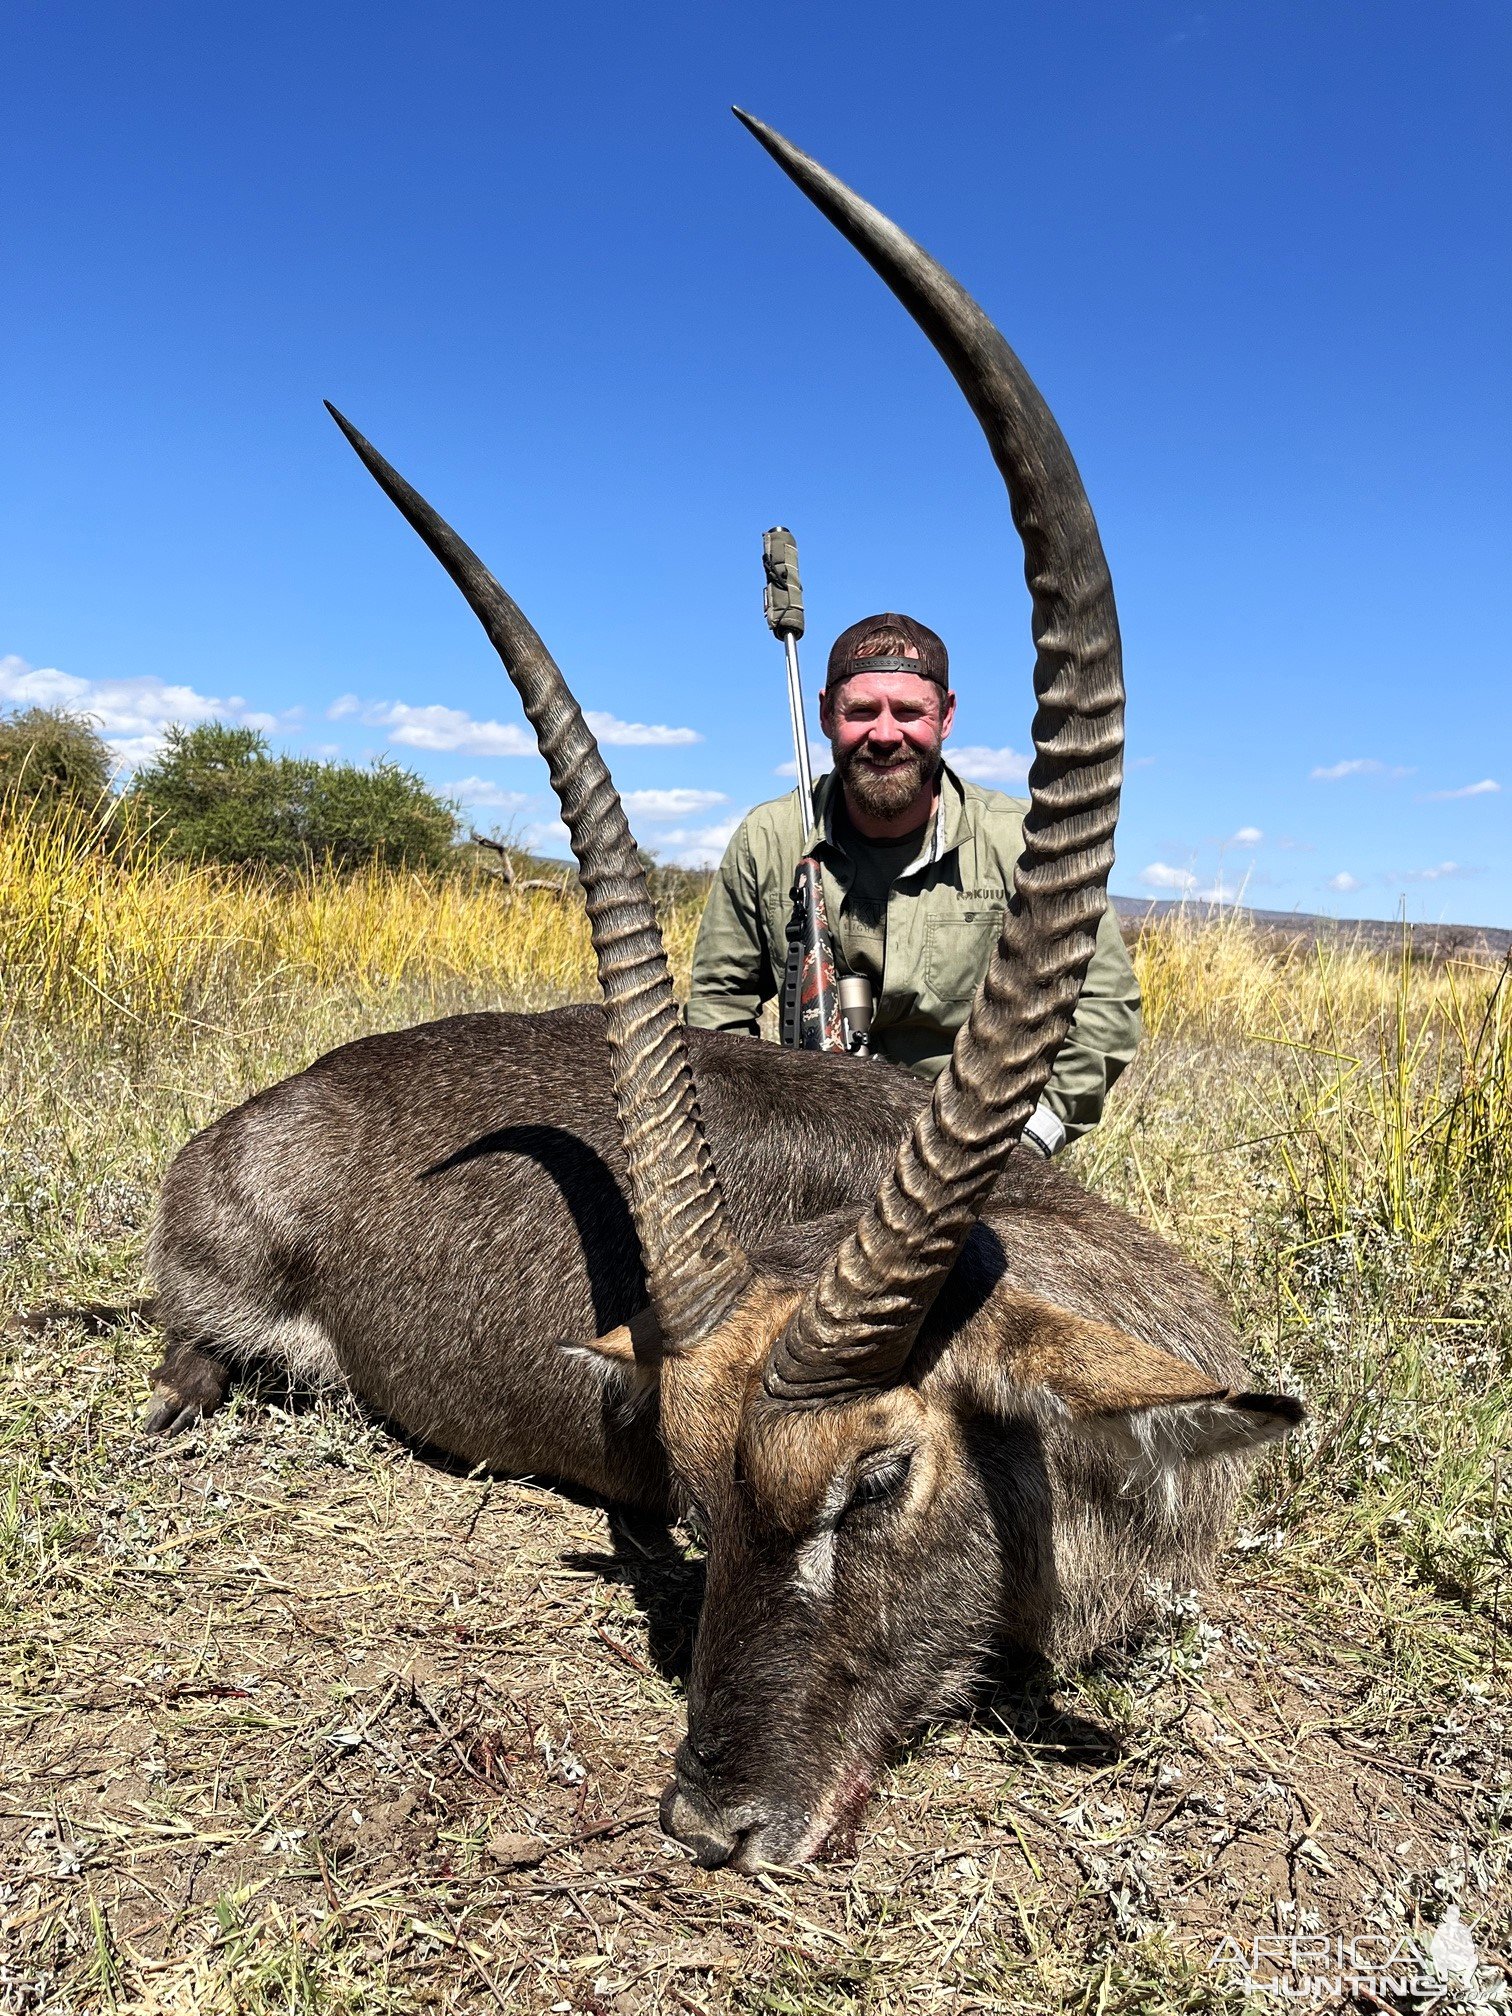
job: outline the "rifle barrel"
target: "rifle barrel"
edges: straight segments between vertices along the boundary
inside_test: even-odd
[[[790,633],[783,637],[786,658],[788,689],[793,732],[798,793],[806,832],[813,815],[813,785],[801,686],[796,640]]]

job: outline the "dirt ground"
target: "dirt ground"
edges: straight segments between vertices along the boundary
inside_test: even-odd
[[[1408,1666],[1428,1639],[1453,1672],[1456,1623],[1427,1593],[1382,1600],[1317,1586],[1278,1558],[1279,1535],[1243,1531],[1203,1602],[1175,1593],[1149,1640],[1072,1679],[1006,1669],[985,1685],[970,1716],[926,1733],[882,1780],[852,1853],[823,1867],[748,1877],[700,1870],[656,1828],[655,1805],[681,1731],[680,1682],[697,1608],[700,1567],[686,1535],[626,1522],[554,1488],[451,1474],[342,1405],[245,1392],[211,1425],[165,1446],[136,1428],[154,1339],[134,1325],[110,1336],[12,1340],[10,1425],[42,1479],[35,1531],[20,1535],[44,1561],[41,1602],[5,1625],[10,1681],[0,1699],[0,2012],[176,2010],[909,2011],[1252,2009],[1243,1974],[1282,1981],[1289,2007],[1500,2007],[1509,1963],[1510,1716],[1468,1650],[1458,1688],[1420,1687]],[[1478,1987],[1430,1990],[1423,1944],[1458,1911],[1475,1933]],[[1376,1973],[1339,1984],[1364,1953]]]

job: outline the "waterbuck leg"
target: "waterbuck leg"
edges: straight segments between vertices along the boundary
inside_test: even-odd
[[[153,1373],[154,1401],[142,1424],[147,1432],[169,1436],[180,1433],[213,1414],[221,1406],[229,1388],[231,1373],[225,1363],[205,1350],[201,1344],[175,1340],[169,1343],[164,1359]]]

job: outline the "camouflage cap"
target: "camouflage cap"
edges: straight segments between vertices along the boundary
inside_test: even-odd
[[[948,653],[942,640],[933,630],[912,618],[893,611],[867,617],[845,629],[836,639],[829,653],[826,678],[828,689],[857,673],[906,671],[929,680],[948,691],[949,675]]]

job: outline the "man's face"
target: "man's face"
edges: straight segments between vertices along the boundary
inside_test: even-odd
[[[906,672],[856,673],[820,695],[821,726],[830,738],[837,775],[860,810],[881,820],[896,817],[920,797],[939,769],[942,744],[953,723],[956,699],[930,680]]]

